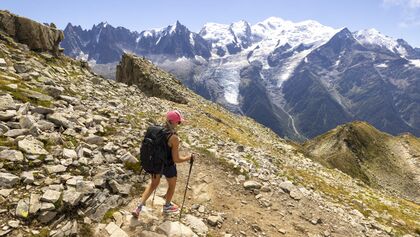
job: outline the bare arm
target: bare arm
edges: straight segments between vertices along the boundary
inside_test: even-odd
[[[191,155],[182,157],[180,157],[179,150],[179,139],[177,135],[172,135],[169,140],[169,143],[171,147],[172,157],[174,162],[177,163],[181,163],[187,161],[191,159]]]

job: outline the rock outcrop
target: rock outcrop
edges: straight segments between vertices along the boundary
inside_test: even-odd
[[[169,100],[174,102],[183,104],[187,103],[187,100],[181,91],[182,91],[181,83],[172,75],[160,70],[148,60],[131,54],[126,54],[123,55],[119,65],[117,66],[116,77],[117,82],[122,82],[129,85],[135,85],[147,95]]]
[[[29,19],[12,14],[7,11],[0,11],[0,30],[3,31],[11,37],[17,42],[25,44],[32,50],[40,52],[46,51],[52,53],[57,56],[60,52],[59,43],[64,39],[64,35],[62,31],[55,28],[53,24],[50,26],[44,25]]]

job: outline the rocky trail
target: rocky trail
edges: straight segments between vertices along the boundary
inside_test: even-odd
[[[153,232],[177,236],[195,236],[184,226],[190,227],[200,236],[347,236],[356,236],[363,235],[364,229],[354,226],[350,223],[337,220],[328,210],[324,210],[313,201],[309,199],[303,194],[289,193],[295,187],[289,182],[282,182],[281,187],[276,190],[271,190],[268,185],[263,185],[256,181],[244,182],[245,176],[234,176],[222,166],[207,157],[202,157],[194,164],[186,201],[186,210],[181,221],[185,226],[181,225],[178,221],[179,213],[167,215],[162,213],[163,197],[166,191],[166,181],[162,180],[152,206],[152,196],[148,201],[146,210],[141,215],[138,220],[132,217],[130,213],[137,205],[139,198],[135,198],[118,212],[113,219],[129,236],[152,236]],[[174,201],[181,205],[189,164],[178,165],[179,175]],[[168,222],[176,223],[169,232]],[[381,236],[380,232],[373,232],[371,236]],[[99,228],[106,228],[105,223]]]

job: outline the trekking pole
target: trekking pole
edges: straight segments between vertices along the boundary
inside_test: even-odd
[[[154,201],[157,188],[157,186],[154,191],[153,198],[152,197],[152,202],[151,206],[154,207]]]
[[[187,191],[189,182],[192,169],[194,158],[193,154],[191,155],[190,164],[189,172],[188,176],[185,190],[183,200],[180,211],[179,220],[180,222],[181,220],[181,218],[184,205]]]

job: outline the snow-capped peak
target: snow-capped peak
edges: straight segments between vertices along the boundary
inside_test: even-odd
[[[107,27],[108,26],[108,22],[106,20],[105,22],[101,22],[97,25],[96,26],[96,27],[103,28]]]
[[[235,35],[236,37],[240,38],[250,36],[251,32],[251,28],[248,22],[244,21],[245,20],[240,20],[240,21],[233,23],[230,26],[230,28]]]
[[[270,17],[266,19],[261,22],[257,23],[258,24],[266,25],[270,25],[274,26],[283,24],[284,22],[288,22],[287,21],[279,17],[275,17],[273,16],[271,17]]]
[[[211,42],[213,46],[213,48],[221,47],[225,47],[226,45],[235,41],[235,37],[234,34],[229,25],[216,23],[206,23],[199,33],[203,38]]]
[[[187,28],[183,25],[177,20],[174,24],[168,26],[164,31],[165,31],[166,29],[167,33],[172,34],[178,31],[180,31],[185,28]]]
[[[338,31],[337,30],[327,26],[325,26],[316,21],[312,20],[308,20],[296,23],[276,17],[271,17],[252,26],[252,31],[255,36],[264,39],[273,39],[280,40],[280,44],[288,43],[295,46],[301,43],[307,44],[316,42],[317,41],[323,41],[330,38],[334,34]]]
[[[230,38],[232,37],[231,32],[229,32],[230,27],[228,26],[230,25],[215,23],[206,23],[201,30],[199,34],[204,38],[209,40],[216,41],[223,39]]]
[[[171,34],[177,31],[177,29],[178,29],[182,26],[180,22],[177,20],[175,23],[170,26],[169,34]]]
[[[354,32],[354,36],[358,41],[364,45],[373,46],[377,45],[377,46],[388,49],[392,52],[396,52],[403,56],[407,54],[405,49],[399,45],[399,43],[394,39],[381,33],[377,30],[373,28],[369,29],[366,29]]]

